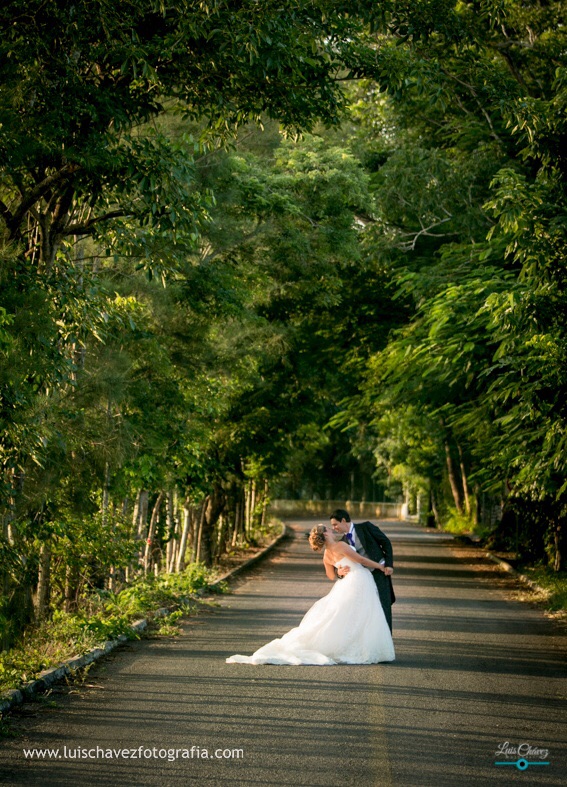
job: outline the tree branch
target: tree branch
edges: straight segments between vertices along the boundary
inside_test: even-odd
[[[0,199],[0,214],[4,219],[7,225],[10,226],[11,222],[13,218],[12,214],[4,202]]]
[[[53,237],[60,234],[67,216],[71,207],[74,194],[74,189],[69,185],[60,196],[57,201],[52,215],[51,232]]]
[[[228,246],[214,250],[210,243],[205,249],[199,260],[201,264],[209,263],[214,259],[222,254],[227,253],[251,240],[269,227],[270,223],[269,221],[267,222],[259,222],[255,229],[240,238],[234,243]]]
[[[69,163],[56,172],[46,177],[25,195],[22,196],[22,201],[13,215],[9,225],[11,237],[14,237],[25,215],[34,204],[55,184],[69,177],[80,169],[80,165],[73,163]]]
[[[376,223],[376,219],[368,216],[363,216],[359,214],[355,214],[354,219],[355,223],[364,228],[370,224]]]
[[[123,210],[115,210],[101,216],[92,218],[83,223],[79,223],[67,225],[61,232],[60,234],[65,236],[72,235],[85,235],[90,234],[94,225],[101,222],[114,218],[130,216],[133,215]]]
[[[409,250],[414,251],[418,239],[422,236],[437,237],[435,238],[446,237],[457,233],[434,233],[430,231],[454,218],[450,214],[447,218],[435,220],[433,223],[426,227],[422,225],[422,229],[416,233],[403,233],[403,235],[412,236],[412,239],[407,241],[402,241],[401,245],[404,250]]]
[[[492,137],[497,141],[501,143],[503,142],[496,132],[493,125],[491,117],[482,104],[479,98],[476,90],[474,86],[457,77],[457,76],[451,73],[446,69],[440,67],[440,71],[448,77],[468,90],[473,97],[476,104],[483,115],[490,129]]]

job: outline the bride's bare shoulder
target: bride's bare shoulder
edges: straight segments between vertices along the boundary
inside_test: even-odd
[[[336,541],[333,546],[333,550],[335,550],[341,554],[347,554],[353,551],[351,547],[343,541]]]
[[[327,546],[326,552],[329,556],[330,560],[335,561],[346,555],[353,551],[348,545],[343,542],[335,542],[331,548]]]

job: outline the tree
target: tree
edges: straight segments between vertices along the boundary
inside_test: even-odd
[[[564,428],[561,401],[564,397],[564,279],[563,274],[565,193],[564,189],[565,95],[564,31],[560,22],[561,4],[417,3],[410,5],[394,2],[381,5],[382,14],[358,48],[360,72],[371,78],[353,90],[349,130],[352,147],[371,174],[373,213],[364,217],[364,244],[380,257],[405,308],[407,324],[368,362],[363,395],[348,398],[334,421],[374,436],[377,455],[390,467],[399,467],[391,457],[403,457],[403,474],[421,484],[421,474],[409,448],[419,435],[428,444],[420,423],[431,436],[442,430],[431,466],[433,477],[445,464],[445,496],[459,509],[471,508],[471,484],[480,498],[485,494],[529,512],[531,529],[539,532],[536,556],[554,553],[553,564],[560,565],[565,470],[562,459]]]

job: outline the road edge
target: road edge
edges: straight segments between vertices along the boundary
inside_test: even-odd
[[[506,561],[486,550],[485,554],[491,561],[498,565],[503,570],[509,573],[529,586],[533,590],[545,595],[549,594],[547,590],[523,574],[518,571]]]
[[[9,711],[40,694],[65,678],[76,673],[76,671],[97,661],[111,652],[129,639],[128,635],[122,634],[115,639],[106,641],[84,654],[76,656],[54,667],[49,668],[39,673],[38,677],[18,689],[12,689],[0,695],[0,718],[4,717]],[[289,529],[285,522],[281,522],[281,531],[278,536],[258,553],[248,560],[232,569],[210,584],[207,588],[213,591],[220,589],[221,584],[242,573],[260,562],[278,546],[289,534]],[[139,634],[147,628],[149,619],[143,618],[133,623],[130,628],[134,634]],[[150,617],[155,618],[166,617],[169,613],[168,608],[160,608]]]

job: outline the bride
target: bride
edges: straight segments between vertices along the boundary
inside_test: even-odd
[[[227,659],[228,663],[296,665],[368,664],[395,660],[395,654],[391,634],[380,601],[371,570],[385,570],[380,564],[360,555],[328,527],[321,524],[312,529],[309,538],[312,549],[318,551],[324,550],[323,560],[330,567],[348,566],[350,570],[344,578],[334,584],[330,592],[311,607],[297,627],[265,645],[250,656],[234,655]]]

